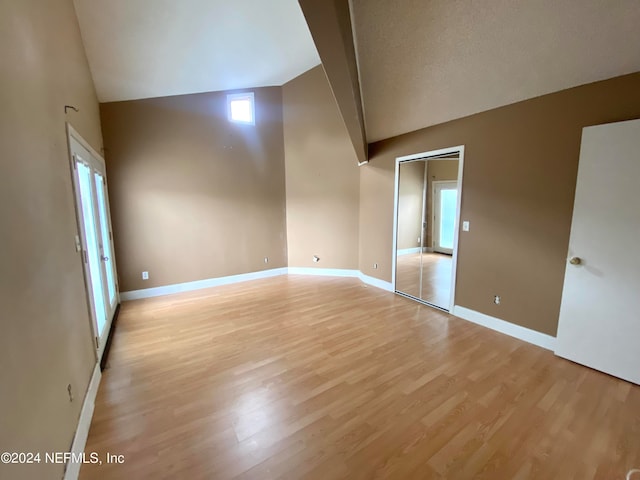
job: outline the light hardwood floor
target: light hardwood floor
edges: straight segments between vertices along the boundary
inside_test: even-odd
[[[450,306],[452,271],[452,256],[436,253],[422,253],[422,259],[420,253],[397,256],[397,267],[396,286],[398,290],[448,310]],[[420,293],[420,274],[422,264],[422,290]]]
[[[629,468],[640,466],[640,387],[555,357],[553,353],[456,318],[413,301],[360,283],[357,279],[284,276],[174,296],[123,303],[107,371],[103,375],[86,450],[125,455],[124,465],[83,465],[80,479],[352,479],[392,478],[397,479],[623,479]]]

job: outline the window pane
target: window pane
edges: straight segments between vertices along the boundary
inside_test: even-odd
[[[253,122],[252,113],[251,103],[250,99],[239,99],[237,100],[233,100],[230,102],[231,116],[232,120],[242,122],[251,123]]]
[[[453,249],[456,210],[457,206],[457,189],[443,189],[441,192],[441,200],[440,205],[441,209],[440,214],[440,245],[442,248]]]
[[[115,288],[115,283],[113,271],[113,256],[111,251],[111,247],[109,231],[103,178],[101,174],[95,172],[94,176],[98,202],[98,211],[100,219],[100,227],[102,236],[101,240],[104,258],[103,257],[104,266],[106,271],[108,295],[110,304],[114,303],[116,293]]]
[[[86,234],[87,254],[89,266],[89,270],[92,286],[92,294],[95,306],[96,320],[98,328],[98,336],[100,336],[106,324],[106,311],[101,273],[100,254],[98,247],[97,229],[95,223],[95,207],[93,199],[91,184],[91,171],[87,166],[82,163],[78,162],[77,167],[79,183],[85,234]]]

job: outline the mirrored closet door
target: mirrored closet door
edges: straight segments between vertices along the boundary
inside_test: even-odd
[[[398,159],[396,185],[396,215],[395,288],[397,292],[445,310],[450,310],[453,303],[454,273],[460,198],[461,152],[452,149],[450,153],[441,154],[420,158]]]

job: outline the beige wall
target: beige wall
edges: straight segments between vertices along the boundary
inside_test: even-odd
[[[289,82],[283,88],[284,135],[286,171],[288,253],[289,267],[303,267],[358,269],[358,257],[359,172],[356,157],[347,132],[321,65]],[[312,263],[313,254],[320,256],[320,262]]]
[[[101,108],[115,245],[121,292],[287,266],[358,269],[359,172],[354,151],[322,68],[316,67],[280,88],[255,89],[257,126],[231,125],[226,118],[226,93],[221,92],[102,104]],[[141,279],[141,271],[149,271],[149,281]],[[320,263],[312,263],[313,254],[321,258]]]
[[[0,451],[29,452],[68,451],[72,442],[83,400],[95,363],[80,255],[75,252],[74,237],[77,231],[65,126],[68,120],[98,152],[102,145],[97,101],[71,0],[31,1],[0,1],[0,56],[2,63],[0,83],[0,216],[3,225],[0,234],[0,302],[2,309],[0,344]],[[42,463],[24,466],[0,464],[0,478],[22,479],[61,478],[64,465]],[[75,105],[81,111],[64,114],[64,104]],[[74,401],[69,402],[67,384],[73,385]]]
[[[397,246],[398,250],[420,247],[420,239],[422,232],[425,170],[425,161],[415,161],[400,164],[399,181],[398,210],[398,227]]]
[[[391,273],[393,215],[394,159],[399,156],[465,144],[462,210],[462,220],[470,220],[470,231],[460,234],[456,304],[551,335],[556,333],[569,235],[580,145],[581,131],[583,126],[640,118],[640,72],[540,97],[378,142],[370,146],[371,163],[361,168],[360,201],[360,268],[366,274],[390,281]],[[493,297],[496,293],[502,296],[502,305],[493,305]],[[374,261],[381,267],[377,270],[371,268]]]
[[[439,160],[429,160],[427,168],[427,218],[426,239],[425,246],[429,248],[433,248],[433,181],[457,181],[458,178],[459,160],[447,160],[441,159]]]
[[[255,88],[256,126],[233,124],[227,120],[226,93],[218,92],[101,104],[101,110],[115,247],[121,292],[282,267],[287,265],[286,238],[284,160],[281,88]],[[141,279],[141,271],[149,271],[150,278],[146,282]]]

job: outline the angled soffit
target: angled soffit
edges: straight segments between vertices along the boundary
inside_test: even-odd
[[[353,37],[353,31],[348,0],[298,0],[303,12],[322,62],[325,72],[354,148],[358,160],[360,164],[368,162],[368,147],[365,130],[357,62]]]

